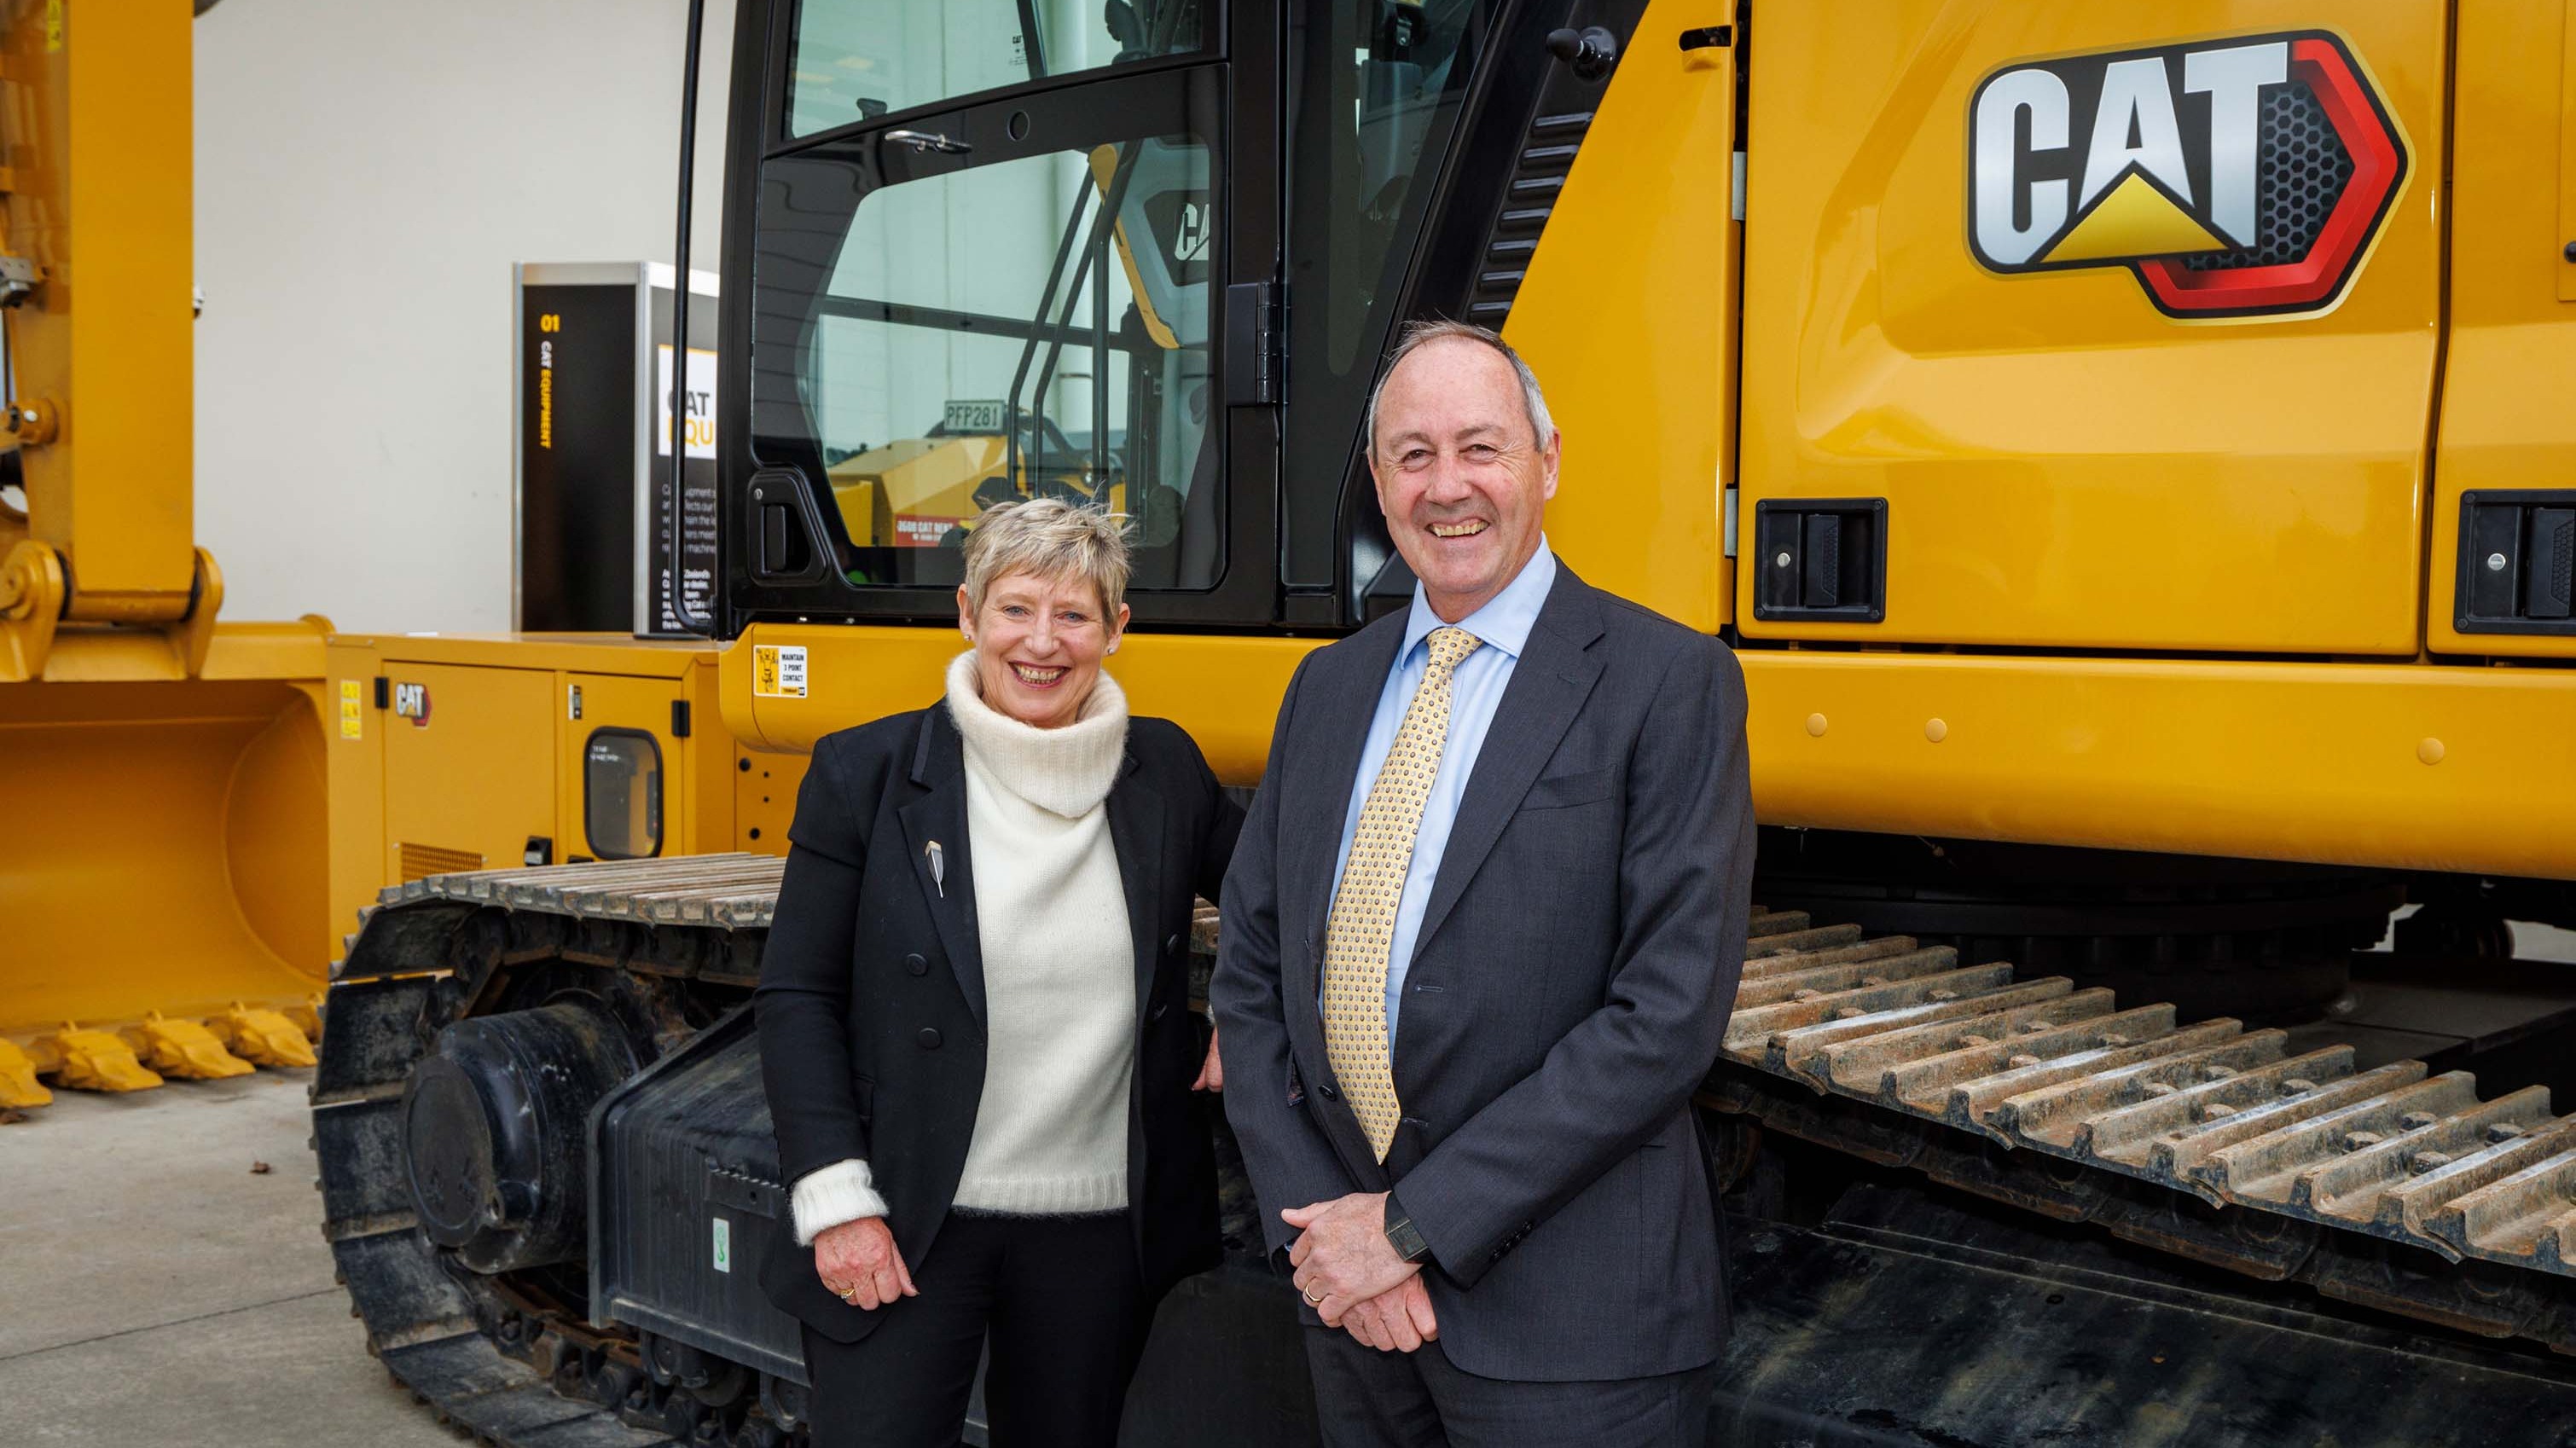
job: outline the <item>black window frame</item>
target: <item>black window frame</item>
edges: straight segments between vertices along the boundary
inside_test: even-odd
[[[1105,105],[1139,85],[1169,87],[1178,98],[1202,74],[1215,84],[1216,133],[1210,137],[1212,190],[1218,211],[1217,257],[1210,280],[1210,390],[1221,416],[1209,425],[1220,452],[1213,479],[1222,490],[1224,563],[1216,584],[1207,590],[1131,590],[1127,598],[1138,626],[1264,628],[1280,619],[1279,409],[1275,405],[1225,406],[1228,344],[1224,300],[1229,285],[1275,280],[1280,214],[1274,0],[1209,7],[1210,44],[1199,51],[1028,82],[895,112],[801,137],[787,135],[787,66],[792,63],[795,0],[748,0],[738,11],[728,148],[723,267],[728,279],[748,276],[757,230],[761,169],[775,159],[814,149],[846,146],[891,129],[969,130],[999,138],[1010,114],[1040,96],[1052,107]],[[716,635],[731,639],[756,620],[893,624],[954,618],[954,586],[853,585],[827,564],[799,582],[755,578],[750,555],[753,475],[763,467],[753,448],[750,367],[728,364],[719,378],[720,571],[724,579]],[[719,355],[748,358],[753,344],[754,290],[736,286],[720,302]],[[798,513],[805,529],[837,527],[826,485],[807,476]],[[1054,149],[1032,130],[1024,150]],[[1003,159],[1012,150],[987,148],[982,159]],[[817,550],[831,553],[829,538],[815,538]]]

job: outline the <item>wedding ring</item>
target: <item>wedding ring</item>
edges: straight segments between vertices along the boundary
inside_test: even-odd
[[[1309,1306],[1320,1306],[1325,1298],[1306,1291],[1301,1291],[1301,1295]]]

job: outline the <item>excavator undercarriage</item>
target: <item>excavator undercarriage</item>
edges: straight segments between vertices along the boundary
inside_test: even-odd
[[[1913,1371],[1975,1414],[2067,1412],[2067,1353],[2134,1345],[2157,1366],[2258,1355],[2298,1366],[2300,1408],[2347,1442],[2473,1441],[2477,1421],[2575,1428],[2576,1118],[2554,1114],[2546,1086],[2482,1095],[2474,1076],[2293,1030],[2180,1019],[2172,1005],[2122,1006],[2110,991],[1791,910],[1759,912],[1723,1058],[1699,1097],[1738,1235],[1728,1401],[1750,1440],[1934,1442],[1869,1417],[1867,1379]],[[760,1251],[786,1217],[746,1007],[776,896],[778,859],[735,855],[430,877],[387,891],[331,985],[313,1113],[328,1236],[374,1353],[444,1417],[489,1443],[778,1443],[795,1434],[805,1387],[794,1329],[756,1290]],[[1133,1442],[1304,1441],[1303,1364],[1281,1286],[1260,1265],[1249,1190],[1218,1122],[1229,1260],[1168,1304],[1143,1375],[1182,1389],[1134,1393]],[[1922,1316],[1968,1312],[1970,1280],[2072,1306],[2060,1315],[1968,1313],[1944,1357],[1910,1334]],[[2305,1391],[2400,1370],[2447,1373],[2475,1398],[2427,1420],[2443,1397]],[[2063,1441],[2139,1441],[2135,1404]],[[2193,1441],[2267,1442],[2260,1425],[2203,1426]],[[1880,1301],[1907,1303],[1897,1340],[1868,1335]],[[1198,931],[1202,970],[1216,943],[1212,908]]]

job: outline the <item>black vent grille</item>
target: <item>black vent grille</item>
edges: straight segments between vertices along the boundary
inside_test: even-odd
[[[1488,235],[1469,296],[1466,320],[1498,331],[1508,316],[1530,261],[1594,113],[1583,111],[1538,116],[1531,122],[1507,186],[1504,202]]]
[[[2258,129],[2257,242],[2251,247],[2185,257],[2182,264],[2192,271],[2218,271],[2293,263],[2305,258],[2354,173],[2353,160],[2309,85],[2299,82],[2266,88]]]
[[[2576,608],[2576,520],[2558,522],[2548,530],[2547,546],[2544,556],[2552,560],[2540,585],[2542,605],[2550,611],[2550,616],[2565,617]]]

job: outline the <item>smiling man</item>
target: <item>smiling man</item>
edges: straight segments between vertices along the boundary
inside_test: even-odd
[[[1562,450],[1535,375],[1493,332],[1449,322],[1409,328],[1371,400],[1369,461],[1391,538],[1419,581],[1410,607],[1308,657],[1282,702],[1266,774],[1228,875],[1218,971],[1211,988],[1233,1121],[1269,1236],[1299,1292],[1324,1439],[1334,1445],[1702,1444],[1724,1320],[1715,1209],[1688,1098],[1714,1061],[1741,967],[1753,846],[1740,673],[1723,644],[1584,584],[1549,551],[1542,529]]]

